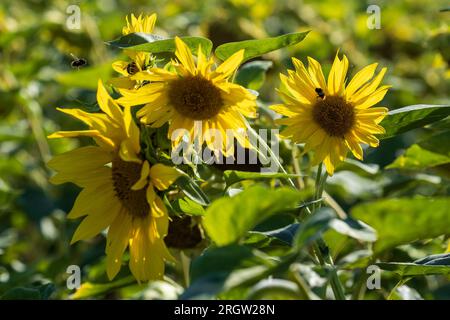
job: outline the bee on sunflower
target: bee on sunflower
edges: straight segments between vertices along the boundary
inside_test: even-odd
[[[118,88],[131,89],[141,85],[141,81],[132,80],[130,77],[138,72],[145,70],[154,64],[154,62],[151,53],[131,50],[124,50],[124,52],[132,61],[115,61],[112,65],[113,69],[121,75],[120,77],[113,78],[109,80],[109,83]],[[123,36],[133,33],[145,33],[150,34],[153,32],[157,17],[157,15],[155,14],[144,16],[142,14],[137,17],[131,13],[130,17],[126,16],[126,26],[123,27],[122,32]]]
[[[168,212],[158,192],[167,189],[182,173],[176,169],[162,164],[151,164],[141,155],[140,130],[134,121],[129,108],[122,109],[109,95],[101,81],[99,81],[97,95],[98,105],[104,113],[88,113],[78,109],[58,109],[76,118],[88,125],[88,130],[56,132],[48,137],[53,138],[87,136],[93,138],[98,146],[86,146],[55,156],[47,165],[57,172],[50,181],[55,184],[71,182],[82,188],[68,217],[74,219],[85,217],[74,233],[71,243],[91,238],[108,227],[106,248],[108,277],[113,280],[122,266],[122,256],[128,246],[130,254],[129,266],[132,273],[138,281],[144,281],[161,278],[164,273],[164,261],[173,259],[165,245],[164,238],[168,231]]]
[[[292,58],[295,70],[289,70],[287,75],[280,74],[282,84],[278,92],[284,103],[271,106],[273,110],[288,118],[278,119],[276,123],[287,126],[281,133],[284,138],[289,138],[296,143],[305,143],[305,152],[314,151],[312,166],[323,162],[329,175],[333,175],[337,165],[345,159],[349,149],[357,159],[363,160],[363,151],[360,144],[365,143],[372,147],[377,147],[380,141],[374,135],[385,133],[384,128],[379,124],[387,114],[388,109],[384,107],[372,107],[383,99],[390,86],[384,85],[379,87],[387,68],[383,68],[374,78],[377,63],[366,66],[361,70],[346,84],[346,78],[349,64],[346,55],[340,60],[337,53],[326,81],[321,66],[317,61],[309,57],[307,70],[300,60]]]
[[[185,130],[189,133],[192,140],[197,140],[201,146],[204,142],[212,150],[219,149],[226,156],[233,155],[233,144],[222,137],[234,137],[240,145],[246,148],[251,148],[249,140],[242,132],[249,126],[245,117],[256,118],[256,96],[243,87],[228,80],[234,74],[244,58],[244,50],[238,51],[213,70],[214,58],[205,56],[200,46],[198,52],[197,61],[195,61],[190,48],[177,36],[175,40],[176,49],[175,53],[177,60],[171,62],[171,66],[165,69],[154,67],[146,71],[136,73],[131,79],[138,81],[148,81],[147,85],[135,90],[118,90],[123,96],[117,100],[121,105],[128,106],[145,105],[136,113],[142,123],[155,127],[159,127],[169,122],[168,138],[172,140],[173,149],[179,144],[183,136],[182,131]],[[207,134],[214,131],[222,138],[218,144],[216,134]],[[194,130],[196,125],[200,125],[200,130]]]

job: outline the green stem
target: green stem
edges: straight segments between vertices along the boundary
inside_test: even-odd
[[[331,269],[330,284],[336,299],[339,300],[346,300],[345,295],[343,287],[340,281],[327,245],[325,241],[320,237],[316,242],[313,247],[318,259],[320,264],[324,266],[328,265]],[[315,188],[316,188],[315,196],[315,200],[321,199],[324,188],[328,175],[326,171],[322,176],[323,163],[320,163],[317,171]],[[321,201],[313,203],[313,213],[321,207]]]

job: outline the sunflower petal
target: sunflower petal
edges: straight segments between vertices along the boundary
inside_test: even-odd
[[[164,165],[159,163],[154,165],[150,168],[150,175],[152,183],[160,190],[165,190],[171,185],[175,182],[175,180],[179,178],[182,174],[180,171],[175,168]]]

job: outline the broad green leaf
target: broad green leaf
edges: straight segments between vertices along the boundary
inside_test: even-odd
[[[251,172],[231,170],[226,170],[223,174],[227,186],[230,186],[238,182],[245,180],[271,179],[280,178],[280,179],[295,178],[299,176],[295,174],[279,173],[269,173]]]
[[[229,290],[238,286],[251,285],[266,276],[269,269],[274,264],[261,252],[246,246],[232,245],[222,247],[212,247],[208,249],[191,263],[190,277],[192,284],[183,294],[180,299],[206,298],[210,298],[220,292]]]
[[[336,216],[332,210],[328,208],[322,208],[314,213],[303,221],[298,230],[295,239],[295,244],[297,248],[301,248],[308,245],[315,240],[319,238],[322,234],[322,232],[328,229],[332,220],[334,220]]]
[[[374,253],[379,253],[383,251],[400,245],[409,243],[417,240],[433,238],[445,234],[450,234],[450,215],[447,210],[450,206],[450,197],[428,198],[414,197],[416,198],[407,198],[385,199],[354,206],[351,211],[352,216],[358,218],[371,226],[377,231],[378,239],[375,243],[374,248]]]
[[[173,205],[175,208],[179,209],[182,213],[201,216],[205,214],[205,210],[202,205],[192,200],[187,197],[179,199],[177,199]]]
[[[421,148],[418,144],[414,144],[406,150],[406,152],[395,160],[395,161],[386,167],[388,169],[410,169],[419,170],[428,168],[448,163],[450,162],[450,157]]]
[[[203,206],[207,206],[208,205],[210,201],[208,197],[197,184],[193,179],[186,175],[182,175],[176,180],[176,184],[181,188],[186,196],[192,200]]]
[[[207,210],[204,216],[203,224],[207,233],[217,245],[222,246],[236,242],[259,223],[278,212],[288,209],[294,208],[302,198],[302,194],[293,189],[283,188],[272,190],[259,185],[256,185],[245,190],[233,197],[229,198],[221,198],[213,202]]]
[[[2,300],[45,300],[49,299],[51,295],[55,290],[55,286],[51,283],[41,285],[34,287],[19,287],[13,288],[5,292],[0,298]]]
[[[250,232],[253,234],[260,234],[266,237],[276,238],[277,239],[289,245],[291,245],[295,236],[296,233],[299,227],[299,223],[294,223],[289,225],[282,228],[264,232]]]
[[[70,297],[76,299],[85,299],[91,297],[97,296],[111,291],[126,286],[136,283],[136,281],[133,276],[128,276],[123,278],[106,283],[93,283],[87,282],[83,283],[79,289]]]
[[[304,298],[297,284],[291,281],[282,279],[264,279],[252,287],[248,295],[248,299],[253,300],[268,300],[266,299],[275,300],[300,300]]]
[[[442,119],[450,115],[450,105],[413,105],[389,111],[388,116],[379,124],[385,128],[386,134],[380,135],[380,139],[386,139],[407,131],[417,128],[419,128]]]
[[[171,52],[175,52],[176,48],[174,38],[167,39],[157,35],[141,33],[132,33],[127,35],[123,36],[118,39],[108,42],[109,45],[122,49],[141,51],[154,53]],[[200,44],[202,49],[202,50],[206,55],[210,54],[212,47],[212,42],[208,39],[201,37],[192,37],[180,37],[191,50],[196,55]]]
[[[56,81],[65,86],[71,88],[80,88],[93,90],[97,90],[98,79],[102,79],[104,83],[111,78],[114,71],[111,66],[111,62],[97,66],[87,67],[77,70],[75,69],[71,71],[63,73],[56,74]]]
[[[266,72],[272,67],[273,63],[270,61],[254,61],[246,64],[241,67],[238,72],[235,79],[235,83],[239,84],[249,89],[255,90],[259,90],[264,83],[265,79]]]
[[[433,135],[427,138],[422,140],[417,143],[420,147],[429,151],[435,153],[443,155],[450,157],[450,144],[448,143],[443,143],[444,141],[446,142],[450,141],[450,130],[442,132]]]
[[[0,298],[2,299],[0,300],[40,300],[41,296],[39,290],[35,288],[17,287],[18,288],[13,288],[4,293]]]
[[[376,263],[380,268],[384,270],[394,272],[398,274],[403,277],[419,276],[424,275],[440,275],[438,274],[446,275],[450,274],[450,254],[443,254],[439,255],[434,255],[427,257],[423,259],[417,260],[412,263],[403,263],[398,262],[382,263]]]
[[[305,32],[295,33],[286,34],[281,36],[269,38],[253,40],[249,40],[237,42],[232,42],[221,45],[215,50],[215,53],[218,58],[224,61],[238,51],[242,49],[245,49],[244,57],[243,62],[262,55],[272,51],[278,50],[278,49],[297,44],[303,40],[309,32],[310,31]]]
[[[376,241],[377,237],[376,232],[373,228],[366,224],[360,221],[350,218],[352,217],[348,217],[343,220],[337,219],[333,219],[330,223],[330,227],[337,232],[359,240],[368,242],[372,242]]]

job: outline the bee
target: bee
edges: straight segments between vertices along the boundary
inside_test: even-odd
[[[74,55],[72,53],[70,54],[74,60],[71,63],[71,67],[79,69],[81,67],[85,66],[87,64],[87,60],[82,58],[79,58]]]
[[[325,94],[321,88],[315,88],[315,92],[317,93],[319,98],[324,99],[325,95]]]
[[[127,71],[129,75],[133,75],[139,71],[139,69],[136,63],[134,62],[135,61],[131,62],[127,65],[126,70]]]

